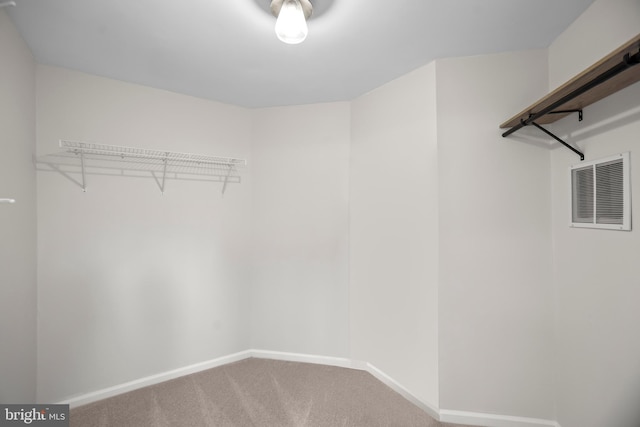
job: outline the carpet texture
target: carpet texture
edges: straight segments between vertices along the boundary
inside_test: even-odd
[[[166,426],[267,427],[463,427],[436,421],[420,409],[366,372],[357,370],[322,365],[251,358],[179,378],[72,409],[69,423],[73,427],[125,427]]]

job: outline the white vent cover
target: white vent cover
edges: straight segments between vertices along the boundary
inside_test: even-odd
[[[631,230],[631,206],[629,180],[629,152],[594,161],[586,162],[571,167],[571,227],[577,227],[598,228],[620,230]]]

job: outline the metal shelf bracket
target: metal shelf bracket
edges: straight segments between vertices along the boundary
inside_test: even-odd
[[[82,188],[83,192],[86,192],[86,185],[85,166],[84,155],[84,151],[80,150],[82,151],[79,152],[81,161],[82,179]],[[77,152],[76,150],[76,154],[78,154]]]
[[[566,142],[548,130],[544,128],[535,122],[531,122],[529,123],[542,131],[546,134],[554,139],[570,150],[579,155],[581,161],[583,161],[585,157],[583,153]]]
[[[229,178],[234,170],[234,166],[233,164],[229,164],[228,167],[228,173],[226,174],[222,189],[222,192],[223,196],[226,190],[229,179]]]
[[[161,193],[164,194],[165,186],[166,175],[167,167],[168,157],[170,153],[168,152],[167,152],[164,159],[162,160],[164,165],[163,166],[163,173],[161,189]]]
[[[579,110],[558,110],[547,113],[548,114],[562,114],[573,113],[577,112],[578,114],[578,120],[579,122],[583,121],[583,110],[581,109],[577,109]]]
[[[521,123],[523,126],[532,125],[539,129],[546,134],[554,139],[560,143],[564,146],[580,156],[580,160],[584,162],[584,154],[545,128],[544,128],[534,121],[529,121],[521,120]],[[546,114],[564,114],[576,112],[578,113],[578,121],[583,121],[583,109],[577,110],[557,110]],[[534,115],[530,115],[530,119],[531,117]]]

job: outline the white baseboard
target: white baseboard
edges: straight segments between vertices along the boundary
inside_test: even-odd
[[[298,362],[318,364],[363,370],[366,370],[366,364],[352,360],[347,358],[343,358],[328,356],[311,355],[299,353],[280,352],[264,350],[254,350],[249,350],[251,357],[267,359]]]
[[[371,364],[366,362],[352,360],[352,359],[294,353],[279,352],[260,350],[251,350],[251,357],[290,361],[308,363],[321,364],[367,371],[380,381],[425,411],[434,418],[439,419],[438,411],[434,406],[424,403],[403,387],[389,376]]]
[[[440,415],[437,407],[421,400],[389,376],[374,366],[366,362],[366,370],[377,379],[408,400],[423,410],[433,418],[439,421]]]
[[[251,351],[247,350],[218,358],[169,371],[153,375],[136,380],[103,389],[63,400],[58,404],[69,404],[71,408],[84,405],[131,391],[163,382],[180,377],[245,359],[251,357]]]
[[[82,395],[72,397],[57,403],[64,404],[69,404],[71,408],[84,405],[131,391],[180,377],[253,357],[257,358],[298,362],[320,364],[362,370],[366,371],[437,420],[445,422],[487,427],[562,427],[555,421],[540,419],[480,413],[442,409],[421,400],[385,373],[369,363],[345,358],[253,349],[240,352],[143,378]]]
[[[542,419],[521,417],[490,414],[441,409],[439,411],[439,420],[443,422],[463,424],[474,426],[493,427],[560,427],[556,421]]]
[[[187,375],[210,369],[252,357],[266,359],[311,363],[357,369],[366,370],[366,364],[345,358],[332,357],[262,350],[247,350],[240,352],[181,368],[145,377],[140,379],[84,394],[71,397],[57,403],[69,404],[71,408],[84,405],[131,391],[156,384]]]

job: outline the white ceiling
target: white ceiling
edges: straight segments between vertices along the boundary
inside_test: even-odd
[[[40,63],[64,67],[135,83],[246,107],[262,107],[350,100],[437,58],[483,54],[546,47],[591,4],[594,0],[314,0],[314,14],[309,21],[309,37],[301,45],[285,45],[274,34],[275,18],[268,13],[269,0],[15,0],[18,6],[5,8]]]

